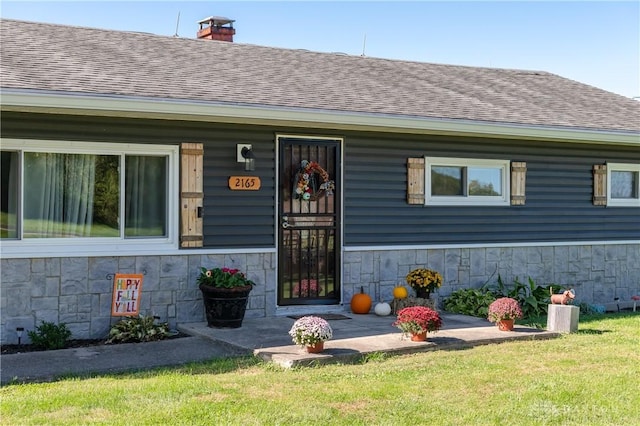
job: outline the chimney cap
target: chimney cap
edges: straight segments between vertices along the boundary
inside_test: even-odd
[[[236,21],[225,17],[215,16],[210,16],[210,17],[203,19],[197,22],[202,26],[204,24],[209,24],[215,26],[220,26],[228,24],[231,24]]]

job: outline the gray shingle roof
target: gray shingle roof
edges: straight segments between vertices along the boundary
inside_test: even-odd
[[[7,88],[182,100],[379,114],[431,118],[459,119],[488,122],[604,130],[640,131],[640,102],[546,72],[446,65],[313,52],[216,41],[178,38],[141,33],[115,31],[9,20],[1,20],[1,87]]]

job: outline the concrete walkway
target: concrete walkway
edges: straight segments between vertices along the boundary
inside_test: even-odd
[[[188,333],[190,337],[155,342],[96,346],[81,348],[3,355],[0,360],[1,383],[40,381],[49,381],[69,375],[87,375],[141,370],[186,364],[192,362],[254,354],[264,360],[288,367],[313,363],[346,362],[370,353],[382,352],[391,353],[407,353],[432,350],[453,349],[520,339],[543,339],[557,337],[558,333],[518,326],[511,332],[499,331],[496,326],[485,320],[467,316],[442,313],[443,327],[438,333],[429,333],[427,342],[412,342],[393,326],[394,316],[380,317],[372,314],[360,315],[346,313],[347,319],[329,321],[334,331],[333,339],[325,343],[325,351],[319,354],[308,354],[301,348],[292,344],[288,331],[295,320],[287,317],[245,319],[241,328],[233,329],[216,329],[207,327],[205,322],[179,325],[179,330]]]
[[[254,355],[284,367],[331,362],[347,362],[367,354],[379,352],[392,353],[408,353],[435,350],[463,348],[512,340],[533,339],[545,339],[559,336],[559,333],[521,326],[516,326],[513,331],[507,332],[498,330],[497,326],[484,319],[456,314],[441,313],[443,328],[435,333],[429,333],[427,342],[413,342],[402,334],[400,330],[392,326],[395,316],[380,317],[372,314],[362,315],[345,313],[349,319],[339,320],[328,320],[333,330],[333,339],[324,343],[324,351],[319,354],[309,354],[302,348],[293,344],[288,332],[295,320],[288,317],[279,317],[264,319],[245,319],[241,329],[216,329],[207,327],[205,322],[185,324],[179,328],[188,334],[200,336],[226,343],[232,346],[253,350]]]

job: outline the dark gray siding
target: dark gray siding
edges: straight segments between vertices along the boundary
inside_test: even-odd
[[[273,130],[256,127],[249,129],[203,123],[167,121],[77,117],[73,116],[2,113],[2,137],[53,140],[78,140],[83,141],[178,145],[183,142],[200,142],[204,144],[204,246],[213,248],[246,247],[273,247],[275,243],[274,234],[274,190],[275,138]],[[228,178],[232,175],[252,175],[261,177],[261,189],[257,191],[231,191],[228,186]],[[243,164],[236,162],[236,143],[252,143],[256,156],[256,171],[245,173]]]
[[[640,239],[640,208],[607,208],[592,206],[592,165],[607,162],[625,162],[640,163],[640,150],[636,147],[617,147],[582,144],[550,143],[494,139],[397,136],[386,137],[374,134],[347,137],[345,153],[345,244],[355,246],[367,245],[428,244],[611,240]],[[526,206],[492,207],[460,206],[455,207],[407,205],[406,200],[406,161],[408,157],[426,156],[506,159],[527,162]]]
[[[274,132],[246,132],[230,131],[216,136],[215,140],[211,140],[211,135],[204,144],[204,245],[208,247],[274,247],[275,183],[274,173],[275,155]],[[233,191],[229,189],[228,180],[231,175],[244,175],[259,176],[261,180],[261,188],[257,191]],[[252,172],[245,172],[243,163],[236,163],[236,143],[250,143],[256,156],[256,169]]]
[[[494,139],[400,135],[354,132],[338,132],[264,127],[245,127],[174,121],[95,118],[29,114],[2,113],[2,137],[138,143],[177,144],[184,142],[203,142],[205,147],[204,169],[204,246],[214,248],[245,247],[273,247],[275,243],[275,133],[344,137],[344,241],[347,246],[423,244],[466,244],[531,242],[619,240],[640,239],[640,208],[603,208],[592,205],[592,165],[607,162],[625,162],[640,163],[640,150],[636,147],[623,147]],[[493,158],[527,162],[526,206],[512,207],[459,207],[407,205],[406,200],[406,162],[408,157],[419,157],[424,155],[475,158]],[[258,175],[263,183],[260,191],[231,191],[228,187],[229,175]],[[235,161],[237,143],[252,143],[256,154],[256,172],[244,172],[242,164]]]

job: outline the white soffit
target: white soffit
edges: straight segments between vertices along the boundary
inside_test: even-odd
[[[39,112],[62,114],[197,121],[237,124],[271,125],[325,129],[373,131],[418,134],[431,134],[524,139],[585,143],[640,146],[640,134],[632,132],[550,127],[501,123],[476,122],[469,120],[459,120],[330,111],[202,102],[135,98],[78,94],[65,94],[3,89],[1,99],[2,111]]]

